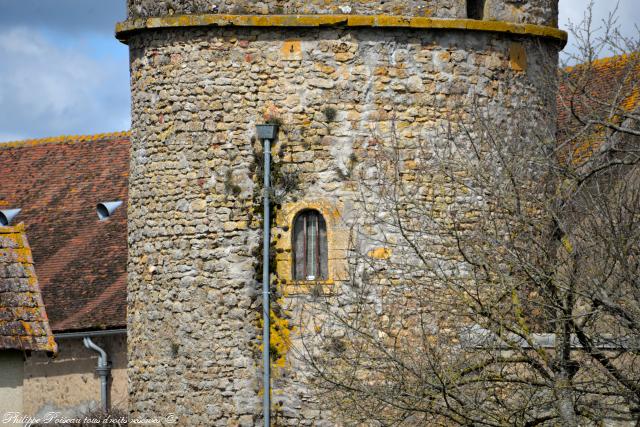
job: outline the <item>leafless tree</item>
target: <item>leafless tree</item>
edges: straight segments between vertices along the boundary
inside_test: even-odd
[[[541,112],[516,111],[521,123],[490,116],[493,109],[478,103],[466,117],[452,117],[440,131],[409,149],[393,135],[365,154],[354,178],[358,182],[360,216],[353,228],[353,242],[349,258],[350,278],[332,295],[319,295],[305,308],[301,354],[314,371],[323,402],[348,423],[383,425],[599,425],[606,421],[640,424],[640,139],[638,38],[626,38],[617,32],[614,14],[595,30],[589,11],[583,23],[570,28],[576,48],[559,69],[558,128],[532,129],[529,125]],[[604,53],[615,56],[610,60],[595,60]]]

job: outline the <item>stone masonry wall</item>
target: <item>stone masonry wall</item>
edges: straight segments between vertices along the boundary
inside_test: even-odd
[[[130,38],[133,106],[129,220],[129,365],[131,408],[134,416],[152,416],[175,413],[181,425],[258,425],[261,411],[259,262],[261,217],[258,158],[261,150],[254,136],[255,124],[264,121],[264,112],[278,113],[284,124],[273,154],[277,172],[297,174],[298,188],[281,197],[276,208],[273,236],[280,298],[276,302],[279,319],[272,343],[279,351],[274,357],[274,415],[280,425],[332,425],[340,422],[321,410],[308,385],[309,373],[290,350],[297,344],[295,325],[310,292],[304,284],[290,282],[290,221],[300,209],[313,208],[324,213],[329,230],[330,278],[324,285],[328,290],[341,281],[349,227],[359,215],[353,211],[355,186],[350,174],[359,157],[395,134],[409,147],[449,120],[466,115],[473,100],[492,107],[494,113],[506,121],[519,119],[508,113],[512,107],[525,105],[542,110],[550,106],[542,91],[547,85],[542,60],[555,55],[555,46],[534,40],[493,33],[446,31],[348,29],[344,28],[296,29],[222,28],[148,31]],[[446,183],[435,178],[431,194],[440,209],[465,208],[465,198],[447,197]],[[449,250],[442,245],[433,245],[434,257]],[[328,120],[326,107],[335,108],[336,118]]]
[[[382,1],[362,0],[346,2],[319,0],[302,1],[298,0],[265,0],[261,1],[231,0],[214,1],[210,0],[165,0],[161,1],[151,0],[128,0],[128,13],[130,18],[171,15],[176,14],[207,14],[216,13],[244,15],[249,14],[350,14],[373,15],[381,14],[441,18],[467,18],[466,0],[396,0]],[[557,26],[557,0],[486,0],[485,6],[484,19],[544,25]]]
[[[24,363],[24,415],[35,417],[43,417],[50,412],[59,412],[65,416],[74,417],[100,405],[100,378],[95,372],[98,356],[96,352],[85,347],[81,339],[58,339],[59,352],[55,360],[42,353],[33,353]],[[95,342],[106,351],[112,364],[110,387],[111,407],[120,411],[128,409],[127,376],[127,343],[126,336],[94,337]]]

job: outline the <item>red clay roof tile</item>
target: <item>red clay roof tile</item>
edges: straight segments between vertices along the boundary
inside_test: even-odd
[[[17,219],[25,223],[51,326],[54,331],[86,330],[121,327],[126,326],[126,282],[127,240],[126,209],[129,163],[129,137],[127,132],[92,136],[51,138],[0,144],[0,208],[22,208]],[[120,200],[125,202],[107,221],[99,221],[96,212],[97,202]]]
[[[0,350],[9,349],[57,352],[57,347],[51,330],[35,272],[30,247],[25,235],[25,225],[21,223],[15,226],[0,226]]]
[[[575,164],[580,164],[599,150],[605,140],[605,128],[589,121],[603,120],[616,124],[624,119],[626,113],[635,112],[640,105],[640,52],[599,59],[589,64],[582,64],[562,70],[557,100],[558,106],[558,135],[560,142],[568,141],[563,154]]]

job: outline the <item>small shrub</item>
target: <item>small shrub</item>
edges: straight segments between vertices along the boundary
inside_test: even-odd
[[[334,121],[337,115],[337,111],[335,108],[331,107],[325,107],[322,111],[327,121],[330,122]]]
[[[266,122],[266,124],[273,125],[277,125],[281,127],[283,125],[283,121],[281,117],[277,116],[273,116],[269,118],[268,118]]]
[[[330,341],[327,349],[335,354],[342,354],[346,351],[347,347],[345,342],[341,339],[336,337],[332,337]]]
[[[282,126],[284,124],[279,110],[273,105],[268,106],[263,115],[266,124]]]
[[[242,191],[241,187],[235,183],[233,176],[232,170],[228,168],[225,178],[225,192],[230,195],[238,196]]]
[[[177,357],[180,347],[180,345],[176,342],[172,342],[171,345],[171,356],[173,357]]]

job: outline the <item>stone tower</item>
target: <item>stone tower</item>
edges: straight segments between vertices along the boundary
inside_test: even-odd
[[[261,419],[260,314],[259,282],[261,229],[259,180],[256,156],[255,125],[263,121],[265,113],[276,112],[287,131],[280,134],[280,164],[295,165],[301,185],[281,201],[273,228],[277,280],[290,288],[283,303],[295,312],[296,295],[305,295],[305,284],[292,279],[291,231],[296,214],[306,209],[318,210],[326,220],[328,251],[327,287],[339,282],[346,243],[343,231],[348,227],[353,187],[346,177],[355,153],[368,143],[373,127],[383,132],[390,127],[390,114],[408,142],[423,129],[460,111],[474,96],[492,100],[498,115],[523,102],[541,109],[554,107],[542,90],[545,84],[543,57],[555,57],[567,37],[557,26],[557,0],[390,0],[386,1],[288,0],[128,0],[128,19],[117,26],[117,37],[130,46],[132,105],[132,143],[130,185],[128,290],[130,407],[135,416],[149,417],[175,414],[180,425],[258,425]],[[305,392],[303,369],[292,369],[275,384],[286,395],[284,425],[311,425],[325,418]],[[292,362],[280,353],[283,370]]]

